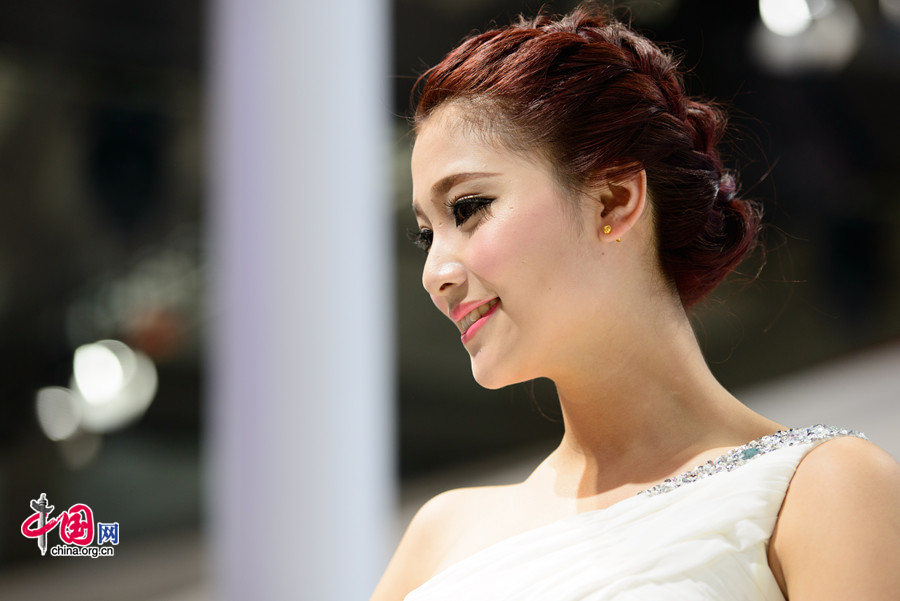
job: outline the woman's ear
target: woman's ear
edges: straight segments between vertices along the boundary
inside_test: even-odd
[[[614,179],[606,180],[599,186],[595,197],[599,200],[599,210],[596,214],[596,230],[603,239],[620,239],[634,224],[642,214],[646,204],[647,182],[645,169],[642,169],[634,173]]]

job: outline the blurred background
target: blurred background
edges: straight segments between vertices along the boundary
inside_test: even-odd
[[[211,310],[209,228],[215,217],[208,177],[210,22],[214,2],[125,1],[0,3],[0,387],[0,598],[212,599],[216,593],[210,578],[204,437],[215,402],[207,387]],[[722,150],[729,165],[741,169],[744,194],[765,204],[767,261],[757,252],[691,316],[706,357],[719,380],[752,408],[791,426],[827,423],[861,430],[897,458],[900,378],[900,111],[900,0],[745,0],[717,4],[694,0],[637,0],[615,3],[642,33],[675,49],[686,69],[689,91],[731,106],[733,129]],[[410,210],[408,97],[415,77],[471,32],[534,13],[542,3],[504,0],[398,0],[373,6],[384,13],[387,58],[383,75],[387,157],[381,159],[390,190],[383,199],[391,228],[384,251],[393,268],[389,360],[395,383],[390,400],[396,417],[390,452],[400,487],[388,545],[392,551],[414,510],[433,494],[457,486],[518,481],[555,445],[563,431],[551,382],[540,380],[492,392],[478,388],[454,326],[433,307],[420,282],[424,256],[404,235],[417,225]],[[42,491],[60,511],[79,501],[90,505],[100,520],[120,522],[123,540],[114,559],[46,558],[18,529]],[[341,73],[316,74],[320,85],[343,86]],[[543,2],[555,12],[568,11],[576,2]],[[389,557],[378,558],[374,569],[380,574]]]

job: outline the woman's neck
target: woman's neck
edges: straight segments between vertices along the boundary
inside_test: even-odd
[[[594,355],[582,352],[565,363],[572,368],[554,379],[563,415],[564,434],[560,444],[551,457],[560,481],[569,481],[583,491],[585,475],[590,474],[590,489],[606,490],[647,474],[648,479],[656,478],[663,457],[666,464],[687,460],[706,449],[737,446],[764,434],[777,431],[779,424],[751,411],[721,385],[710,371],[697,342],[687,317],[657,312],[649,319],[635,320],[621,329],[631,334],[628,341],[597,347]]]

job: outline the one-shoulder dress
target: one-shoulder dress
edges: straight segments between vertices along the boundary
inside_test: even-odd
[[[706,601],[785,601],[767,560],[768,545],[789,483],[801,459],[818,444],[839,436],[867,437],[861,432],[821,424],[779,431],[744,444],[715,459],[610,506],[572,515],[499,541],[447,567],[405,596],[404,601]]]

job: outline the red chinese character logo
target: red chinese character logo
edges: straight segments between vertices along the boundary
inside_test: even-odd
[[[25,537],[32,538],[37,538],[52,530],[57,524],[61,516],[59,516],[51,520],[42,526],[32,528],[32,524],[39,521],[41,517],[41,512],[35,512],[24,521],[21,526],[21,532]]]
[[[59,524],[59,536],[65,543],[85,546],[89,545],[93,542],[94,532],[94,519],[92,511],[86,504],[78,503],[73,505],[65,512],[41,525],[42,512],[36,511],[21,524],[21,533],[27,538],[38,538],[44,536]],[[34,522],[38,522],[38,527],[33,526]]]
[[[92,510],[85,504],[78,503],[70,507],[68,511],[60,515],[59,530],[60,537],[65,543],[86,546],[92,543],[94,535],[94,521]]]

